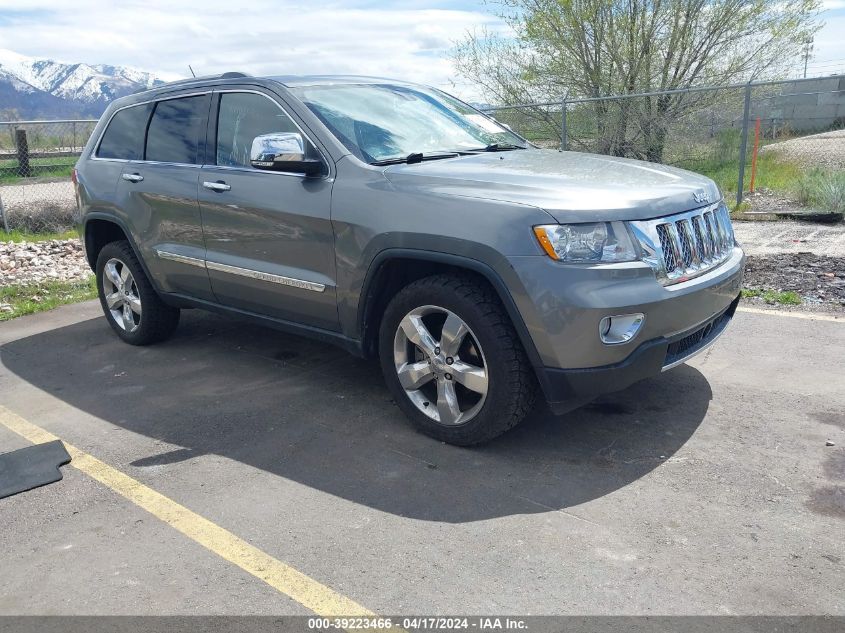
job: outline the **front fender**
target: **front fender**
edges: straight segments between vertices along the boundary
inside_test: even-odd
[[[476,273],[484,277],[495,290],[510,318],[532,365],[537,368],[543,366],[534,336],[545,336],[542,330],[531,331],[529,324],[536,322],[537,317],[523,285],[506,258],[494,252],[488,254],[492,255],[492,263],[462,254],[416,248],[390,247],[381,250],[373,257],[362,283],[355,309],[355,338],[363,340],[368,316],[369,298],[373,295],[373,285],[379,277],[378,273],[382,266],[393,260],[415,260],[451,266]]]

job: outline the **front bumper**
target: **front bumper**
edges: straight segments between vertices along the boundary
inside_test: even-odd
[[[669,338],[663,337],[642,343],[633,353],[620,363],[605,366],[582,369],[568,369],[544,368],[538,372],[538,378],[551,410],[555,413],[563,413],[593,399],[602,394],[622,390],[643,379],[657,375],[682,363],[710,347],[724,331],[733,316],[739,301],[739,295],[726,309],[688,331]]]
[[[519,306],[541,361],[535,372],[552,411],[561,412],[577,407],[603,393],[621,390],[644,378],[656,375],[684,361],[713,343],[727,326],[738,304],[745,258],[741,249],[737,246],[722,265],[695,279],[666,288],[659,284],[650,268],[643,264],[585,267],[559,265],[548,258],[511,258],[511,263],[525,286],[525,304]],[[601,342],[598,330],[602,317],[634,313],[643,313],[646,319],[636,337],[624,344],[608,345]]]

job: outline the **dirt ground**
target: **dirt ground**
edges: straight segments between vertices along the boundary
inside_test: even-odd
[[[820,304],[845,307],[845,258],[826,257],[804,252],[802,253],[787,253],[765,256],[749,256],[746,265],[744,286],[748,288],[781,291],[795,291],[800,295],[804,304],[811,309]]]

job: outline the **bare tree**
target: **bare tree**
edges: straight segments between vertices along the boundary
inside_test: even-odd
[[[513,33],[471,32],[455,49],[453,60],[459,73],[482,86],[487,98],[504,104],[558,100],[564,95],[594,97],[678,89],[699,85],[715,85],[784,75],[800,54],[803,42],[820,28],[817,18],[822,4],[818,0],[592,0],[490,0],[495,12],[506,21]],[[661,160],[669,121],[712,105],[713,95],[675,94],[645,99],[593,103],[593,113],[600,143],[596,150],[606,153]],[[533,111],[534,118],[551,123],[548,113],[541,109]]]

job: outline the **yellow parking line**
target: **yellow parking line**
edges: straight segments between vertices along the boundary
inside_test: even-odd
[[[356,615],[374,616],[374,613],[317,581],[276,559],[223,528],[94,457],[65,442],[65,446],[72,458],[72,466],[108,487],[220,557],[236,565],[317,614],[326,617]],[[1,406],[0,407],[0,424],[35,444],[61,439]]]
[[[755,314],[762,314],[808,320],[826,321],[833,322],[845,323],[845,318],[827,314],[807,312],[793,312],[780,310],[755,308],[742,306],[737,308],[737,312],[743,312]]]

